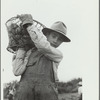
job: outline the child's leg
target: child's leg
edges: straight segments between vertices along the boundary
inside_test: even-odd
[[[15,95],[14,96],[14,100],[35,100],[34,97],[35,97],[34,94],[34,86],[32,84],[28,84],[28,82],[23,82],[23,84],[22,82],[17,90]]]
[[[40,85],[36,85],[35,88],[35,100],[58,100],[58,95],[56,90],[54,86],[46,84],[44,85],[45,84],[42,85],[41,83]]]

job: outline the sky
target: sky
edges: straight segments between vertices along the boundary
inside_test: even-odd
[[[62,21],[66,24],[67,28],[67,36],[71,39],[71,43],[63,43],[58,49],[62,52],[64,56],[58,68],[58,76],[60,81],[62,81],[66,82],[75,78],[79,78],[79,77],[83,79],[84,89],[83,87],[84,95],[86,95],[83,100],[96,100],[98,97],[99,67],[99,19],[98,21],[99,15],[99,5],[98,7],[99,1],[97,0],[1,0],[1,77],[2,83],[9,82],[13,80],[19,80],[21,76],[17,77],[16,78],[13,74],[12,69],[12,55],[14,55],[6,50],[9,41],[8,38],[8,34],[6,29],[5,22],[12,17],[22,14],[31,14],[33,17],[33,19],[37,20],[43,24],[48,27],[51,27],[52,24],[57,21]],[[91,95],[95,93],[94,97],[89,97],[87,93],[89,93],[88,92],[86,88],[89,90],[93,89],[93,92],[91,92]]]

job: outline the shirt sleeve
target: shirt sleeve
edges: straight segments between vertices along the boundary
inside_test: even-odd
[[[25,71],[28,60],[29,54],[30,56],[30,51],[27,52],[23,49],[19,49],[17,52],[15,59],[12,61],[13,71],[14,75],[17,76],[21,75],[24,71]]]
[[[27,29],[28,32],[31,38],[35,45],[38,49],[40,52],[41,52],[50,59],[56,62],[60,62],[62,60],[63,56],[61,52],[57,49],[51,46],[49,42],[47,40],[46,36],[41,32],[33,25],[31,27],[30,25]]]

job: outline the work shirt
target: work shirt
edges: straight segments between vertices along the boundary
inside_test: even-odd
[[[58,81],[57,73],[57,69],[59,64],[63,57],[62,53],[56,48],[52,47],[48,41],[47,40],[46,36],[41,32],[33,25],[29,27],[28,26],[27,30],[31,38],[39,52],[41,52],[45,56],[51,60],[53,61],[53,69],[54,73],[55,81]],[[35,48],[33,46],[33,48],[29,50],[27,51],[26,52],[23,48],[19,48],[19,49],[16,54],[16,58],[14,59],[12,63],[13,67],[13,73],[17,76],[22,75],[23,73],[26,69],[26,68],[28,61],[30,54],[31,56],[32,50],[33,49]]]

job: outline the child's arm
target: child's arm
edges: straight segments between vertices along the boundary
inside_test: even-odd
[[[46,36],[41,32],[33,25],[32,25],[28,27],[27,30],[31,38],[35,45],[38,49],[40,51],[46,56],[50,59],[56,62],[60,62],[62,60],[63,56],[61,52],[57,49],[51,46],[49,42],[47,40]]]
[[[13,68],[13,72],[15,76],[19,76],[20,75],[25,71],[27,62],[28,62],[28,58],[30,54],[29,50],[27,53],[23,48],[19,48],[17,52],[16,56],[13,61],[12,64]],[[26,54],[27,54],[27,55],[26,56]]]

